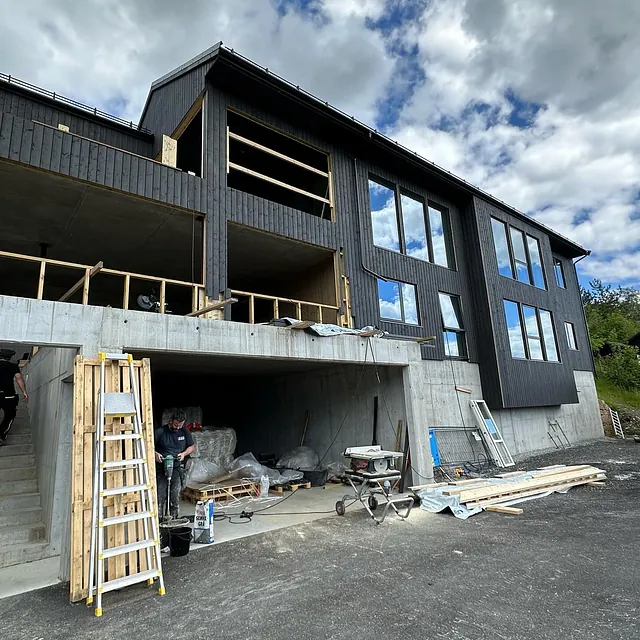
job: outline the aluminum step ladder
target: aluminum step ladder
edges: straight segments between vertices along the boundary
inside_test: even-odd
[[[150,479],[146,448],[142,425],[139,395],[132,354],[116,354],[100,352],[99,356],[100,370],[93,479],[93,501],[89,569],[89,588],[86,603],[91,605],[96,597],[94,614],[98,617],[102,615],[102,597],[104,593],[142,582],[152,585],[157,578],[159,595],[166,595],[162,571],[158,521]],[[148,570],[105,581],[105,559],[145,550]],[[105,548],[105,528],[132,521],[142,521],[143,534],[139,540],[123,545]],[[105,393],[106,361],[127,361],[131,392],[119,393]],[[140,511],[106,518],[104,497],[138,493],[140,497]],[[133,457],[110,461],[105,461],[105,442],[133,440]],[[109,418],[124,417],[132,418],[132,432],[105,436],[105,420]],[[111,472],[120,472],[124,470],[133,470],[134,484],[113,488],[105,488],[105,476]],[[121,451],[126,451],[128,447],[121,447]]]
[[[471,400],[470,404],[484,442],[490,455],[498,467],[507,467],[515,465],[515,463],[497,425],[494,420],[485,400]]]
[[[610,413],[612,420],[613,427],[616,437],[623,439],[625,439],[625,435],[620,421],[618,412],[609,408]]]
[[[569,446],[572,446],[562,427],[557,419],[548,419],[548,428],[549,426],[548,434],[557,449],[565,449]]]

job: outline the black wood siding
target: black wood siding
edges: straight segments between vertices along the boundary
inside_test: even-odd
[[[150,157],[152,150],[152,136],[138,133],[133,130],[129,132],[122,127],[112,125],[98,118],[93,119],[88,113],[85,117],[61,105],[50,104],[45,98],[41,100],[36,97],[18,91],[14,91],[5,86],[0,84],[0,112],[56,127],[60,124],[64,124],[70,128],[70,132],[135,154]]]
[[[9,114],[0,113],[0,157],[27,165],[147,198],[201,212],[207,212],[207,193],[202,179],[138,156],[68,133]]]
[[[146,109],[140,124],[144,128],[149,129],[154,135],[152,157],[155,157],[162,147],[162,135],[171,135],[198,97],[205,89],[205,77],[211,65],[202,65],[158,88],[152,92]]]
[[[532,226],[515,219],[495,206],[475,197],[475,210],[491,317],[491,326],[497,359],[498,380],[493,376],[483,377],[483,385],[488,384],[491,388],[484,391],[494,402],[497,398],[496,381],[500,387],[504,407],[544,406],[578,402],[573,370],[592,370],[592,364],[575,269],[570,260],[564,260],[567,289],[558,288],[555,281],[549,237]],[[547,310],[552,312],[561,363],[556,363],[512,359],[510,351],[503,304],[504,298]],[[547,291],[499,275],[491,227],[492,216],[514,226],[539,240],[542,254],[542,261],[547,283]],[[569,351],[565,336],[564,321],[572,322],[576,329],[579,351]],[[488,324],[485,320],[481,340],[491,340]]]

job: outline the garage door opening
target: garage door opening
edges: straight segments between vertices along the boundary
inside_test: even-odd
[[[151,361],[154,426],[158,428],[174,408],[185,408],[188,422],[200,422],[206,434],[209,430],[232,429],[235,435],[234,459],[249,452],[272,469],[281,457],[302,444],[315,452],[321,469],[332,463],[346,462],[342,454],[347,447],[371,445],[374,441],[386,449],[395,449],[398,424],[406,425],[402,367],[375,367],[359,363],[341,364],[300,361],[176,354],[136,353],[134,358],[149,357]],[[216,522],[217,542],[311,519],[323,512],[330,516],[336,501],[350,491],[343,484],[327,484],[321,487],[295,491],[295,496],[285,491],[287,517],[268,517],[279,510],[274,505],[253,503],[248,505],[232,500],[215,505],[217,512],[232,515],[250,511],[256,514],[250,526],[238,527],[227,521]],[[194,505],[182,500],[180,516],[193,514]],[[377,432],[374,436],[374,407],[378,404]],[[258,517],[258,512],[266,506],[270,508]]]

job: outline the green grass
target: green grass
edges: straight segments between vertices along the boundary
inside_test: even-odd
[[[615,410],[640,410],[640,393],[622,389],[610,383],[609,381],[599,377],[596,382],[598,397]]]

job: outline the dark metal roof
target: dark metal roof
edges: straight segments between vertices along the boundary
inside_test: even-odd
[[[18,89],[20,92],[28,94],[48,103],[52,103],[59,108],[63,108],[83,116],[91,116],[94,118],[108,121],[110,125],[117,125],[135,133],[141,133],[151,135],[150,131],[132,122],[107,113],[56,93],[49,91],[26,82],[7,74],[0,73],[0,85],[9,85],[11,89]]]

